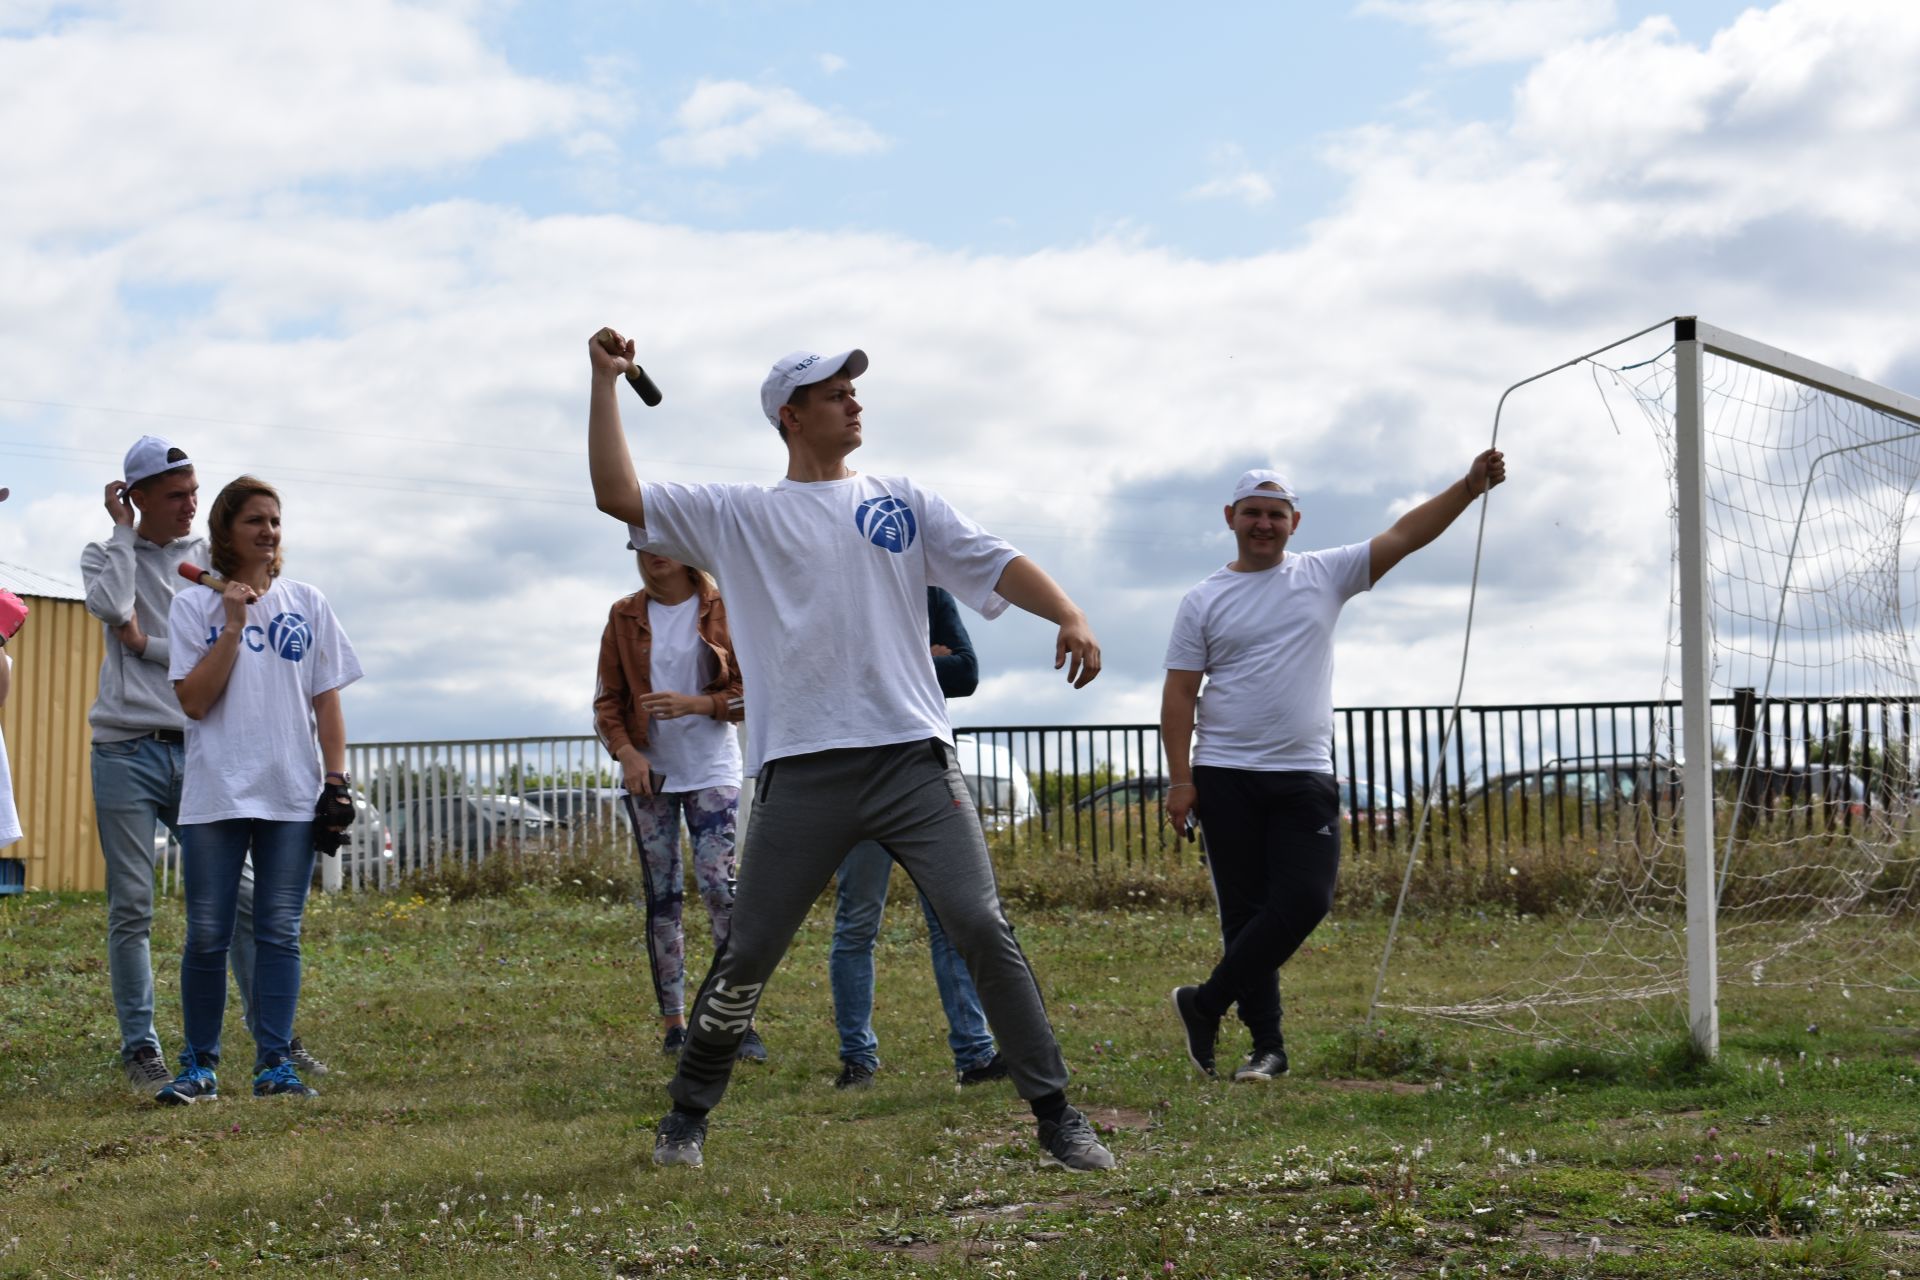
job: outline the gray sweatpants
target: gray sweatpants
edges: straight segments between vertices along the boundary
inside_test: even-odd
[[[1003,911],[980,824],[951,747],[936,739],[880,747],[833,750],[779,759],[762,767],[740,868],[730,932],[689,1013],[688,1038],[668,1093],[679,1105],[704,1111],[717,1105],[728,1084],[738,1050],[765,987],[808,912],[851,848],[864,839],[878,842],[911,876],[967,965],[1020,1097],[1032,1099],[1066,1087],[1068,1075],[1035,978]]]

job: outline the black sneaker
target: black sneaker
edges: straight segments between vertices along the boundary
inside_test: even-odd
[[[1113,1169],[1116,1162],[1110,1151],[1099,1141],[1086,1117],[1075,1108],[1068,1106],[1058,1121],[1040,1121],[1038,1125],[1039,1140],[1045,1152],[1042,1163],[1071,1171],[1089,1171]]]
[[[768,1055],[766,1047],[755,1029],[750,1026],[744,1036],[737,1052],[737,1060],[763,1063],[767,1061]]]
[[[316,1057],[304,1047],[300,1037],[294,1037],[289,1044],[288,1058],[300,1074],[317,1078],[326,1076],[332,1073],[330,1066]]]
[[[217,1079],[209,1061],[203,1058],[191,1065],[185,1065],[178,1076],[155,1093],[155,1100],[162,1105],[187,1105],[192,1103],[218,1100]]]
[[[1174,989],[1171,995],[1172,1003],[1183,1026],[1190,1061],[1207,1078],[1216,1078],[1215,1049],[1220,1019],[1206,1014],[1198,1006],[1198,987],[1182,986]]]
[[[996,1050],[990,1060],[977,1066],[958,1070],[956,1074],[957,1084],[961,1086],[970,1086],[1008,1079],[1009,1069],[1001,1054]]]
[[[1288,1060],[1283,1047],[1272,1050],[1256,1050],[1249,1054],[1245,1060],[1233,1073],[1233,1080],[1244,1082],[1263,1082],[1288,1073]]]
[[[703,1165],[702,1145],[707,1131],[708,1124],[706,1116],[695,1116],[675,1109],[668,1112],[657,1125],[653,1162],[661,1166],[683,1165],[699,1168]]]
[[[663,1054],[667,1056],[677,1056],[684,1048],[687,1038],[687,1030],[684,1025],[669,1027],[665,1032],[662,1047]]]
[[[842,1071],[834,1083],[834,1087],[839,1090],[862,1089],[870,1087],[874,1080],[876,1069],[865,1064],[843,1059]]]
[[[158,1051],[150,1045],[141,1045],[124,1063],[125,1076],[129,1085],[135,1092],[147,1097],[156,1097],[174,1078],[167,1070],[164,1059]]]

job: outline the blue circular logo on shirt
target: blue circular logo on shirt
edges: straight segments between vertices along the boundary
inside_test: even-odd
[[[889,494],[862,502],[856,513],[855,522],[862,535],[874,545],[894,553],[901,553],[911,546],[917,534],[917,522],[911,508],[903,501]]]
[[[295,662],[301,662],[314,641],[311,628],[303,616],[296,613],[282,613],[275,616],[269,625],[267,633],[269,645],[284,659]]]

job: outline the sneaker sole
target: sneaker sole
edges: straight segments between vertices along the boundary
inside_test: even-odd
[[[1268,1082],[1285,1073],[1269,1073],[1241,1070],[1237,1070],[1232,1077],[1235,1082]]]
[[[1217,1071],[1213,1066],[1205,1063],[1193,1054],[1191,1043],[1186,1030],[1186,1020],[1179,1003],[1179,992],[1187,988],[1183,986],[1174,988],[1170,994],[1170,1001],[1182,1028],[1183,1039],[1186,1043],[1188,1059],[1195,1069],[1208,1079],[1217,1079]]]
[[[188,1106],[200,1102],[218,1101],[218,1094],[211,1093],[194,1096],[188,1096],[162,1091],[153,1095],[155,1101],[162,1105],[171,1106]]]
[[[1040,1163],[1044,1167],[1056,1168],[1071,1173],[1109,1172],[1115,1165],[1111,1163],[1104,1165],[1072,1165],[1050,1153],[1043,1153]]]
[[[690,1152],[683,1149],[656,1149],[653,1154],[653,1164],[664,1167],[679,1166],[698,1168],[703,1167],[703,1157],[700,1151],[694,1150]]]

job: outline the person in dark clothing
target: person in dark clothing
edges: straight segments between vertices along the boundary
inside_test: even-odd
[[[841,1089],[866,1087],[879,1067],[878,1042],[873,1030],[874,951],[887,896],[893,859],[879,843],[869,840],[857,844],[839,868],[834,929],[830,957],[830,978],[842,1068],[834,1086]],[[1007,1068],[997,1049],[964,961],[953,948],[924,893],[919,900],[927,924],[934,977],[948,1025],[958,1084],[970,1085],[1007,1078]],[[948,699],[972,695],[978,684],[978,663],[955,601],[945,589],[927,587],[929,634],[934,667],[941,693]]]

